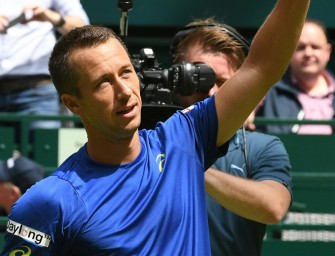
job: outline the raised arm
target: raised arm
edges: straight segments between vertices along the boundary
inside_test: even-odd
[[[242,125],[245,120],[271,87],[274,84],[280,79],[287,67],[294,51],[302,29],[303,24],[307,14],[310,0],[278,0],[275,6],[256,34],[251,45],[249,53],[241,68],[222,86],[216,94],[215,99],[219,125],[217,141],[218,146],[226,142]]]

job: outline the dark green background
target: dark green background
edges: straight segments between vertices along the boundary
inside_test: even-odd
[[[160,63],[164,66],[169,66],[171,62],[169,54],[169,46],[172,37],[178,29],[183,26],[194,18],[205,18],[213,15],[217,20],[226,22],[239,30],[246,38],[251,39],[270,11],[276,2],[276,0],[132,0],[133,7],[128,13],[128,28],[127,45],[131,53],[136,53],[142,48],[146,47],[153,48]],[[121,10],[117,7],[118,0],[81,0],[82,3],[90,18],[92,24],[101,24],[109,26],[119,33]],[[335,41],[335,0],[313,0],[311,4],[308,16],[322,21],[329,30],[329,36],[333,45]],[[334,70],[333,57],[329,66]]]
[[[133,9],[129,12],[130,24],[141,26],[181,26],[188,22],[194,17],[201,18],[214,15],[224,20],[234,26],[243,27],[258,27],[262,22],[276,1],[274,0],[133,0]],[[119,24],[120,11],[117,6],[118,1],[104,0],[83,0],[81,1],[93,22],[96,23],[113,24],[114,25]],[[310,7],[309,16],[315,18],[323,20],[327,26],[335,28],[335,21],[334,16],[335,4],[335,0],[313,0]]]

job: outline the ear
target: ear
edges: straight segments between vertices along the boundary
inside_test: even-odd
[[[78,114],[80,110],[80,106],[77,97],[76,97],[72,95],[66,94],[62,94],[61,96],[61,100],[62,102],[72,113],[77,114]]]
[[[328,51],[331,53],[333,49],[332,48],[332,44],[329,43],[328,46]]]
[[[11,194],[14,200],[14,202],[19,199],[22,195],[22,193],[19,187],[18,187],[14,185],[12,187]]]

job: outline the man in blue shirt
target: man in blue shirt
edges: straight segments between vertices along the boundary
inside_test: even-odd
[[[225,144],[241,125],[245,119],[275,81],[280,78],[286,67],[294,50],[310,2],[306,0],[278,0],[277,4],[255,37],[254,45],[238,74],[227,81],[227,86],[223,87],[214,96],[175,114],[164,123],[159,123],[154,130],[138,130],[141,120],[141,101],[139,80],[126,50],[119,38],[110,29],[97,26],[86,26],[72,30],[58,41],[49,62],[50,73],[57,90],[65,106],[80,117],[87,132],[88,140],[85,146],[71,156],[49,177],[37,183],[19,199],[10,212],[4,248],[1,255],[20,253],[36,255],[210,255],[209,237],[204,182],[204,173],[226,150]],[[276,45],[275,49],[264,47],[269,44]],[[287,37],[280,36],[284,30]],[[273,29],[279,33],[272,35]],[[232,95],[241,95],[237,99]],[[247,87],[243,81],[249,82]]]
[[[292,184],[289,172],[291,168],[288,155],[281,141],[276,137],[256,132],[246,132],[241,128],[230,140],[228,154],[216,161],[212,167],[205,173],[206,187],[208,193],[207,200],[208,215],[212,255],[260,256],[262,251],[262,245],[266,229],[266,224],[278,223],[285,215],[291,202]],[[175,98],[178,104],[184,107],[211,96],[241,67],[249,48],[249,42],[234,29],[226,24],[217,23],[213,18],[202,20],[197,20],[187,25],[175,35],[171,49],[176,63],[187,62],[196,63],[201,62],[211,66],[216,75],[215,85],[206,93],[195,93],[186,97],[177,92]]]

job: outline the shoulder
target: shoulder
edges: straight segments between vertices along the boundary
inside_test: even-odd
[[[241,128],[234,136],[230,141],[229,151],[233,151],[234,147],[235,149],[239,148],[243,151],[245,147],[251,155],[258,158],[263,157],[265,154],[270,153],[270,155],[283,154],[287,154],[283,143],[279,137],[272,135],[255,131],[246,131],[244,134]]]
[[[198,129],[202,129],[210,127],[217,127],[217,118],[216,114],[215,101],[213,96],[202,101],[200,101],[182,110],[178,110],[164,122],[158,122],[154,130],[155,133],[162,134],[165,136],[171,135],[172,137],[176,136],[180,139],[181,134],[187,135],[197,130]],[[147,131],[141,131],[139,135],[144,136],[147,134],[152,134],[152,129]]]
[[[39,220],[52,220],[68,213],[67,211],[75,210],[81,212],[85,208],[83,202],[78,196],[76,191],[70,183],[55,176],[50,176],[38,182],[29,189],[22,196],[14,205],[10,214],[10,218],[15,218],[15,221],[28,222],[34,223]]]
[[[265,151],[269,151],[281,153],[285,153],[286,155],[286,151],[283,143],[279,137],[274,135],[267,134],[255,131],[251,132],[246,132],[246,139],[249,150]]]
[[[245,135],[248,140],[257,143],[268,143],[270,142],[279,140],[280,141],[279,137],[277,137],[277,136],[264,133],[256,131],[246,131]],[[242,137],[243,135],[241,131],[239,131],[239,136]]]
[[[55,176],[51,176],[37,183],[33,186],[14,204],[8,217],[11,230],[6,230],[14,236],[10,238],[8,236],[8,246],[13,246],[17,247],[20,244],[26,243],[30,241],[40,246],[38,246],[31,250],[50,250],[49,243],[56,247],[63,247],[65,244],[70,243],[69,238],[73,234],[80,234],[87,218],[87,213],[85,205],[76,194],[76,192],[69,183]],[[22,233],[16,231],[22,229],[30,232]]]
[[[247,135],[246,142],[247,144],[250,168],[254,179],[261,180],[267,179],[276,180],[280,182],[284,181],[290,188],[291,184],[291,180],[289,172],[291,166],[288,154],[283,143],[280,138],[276,136],[258,132],[248,132]]]

